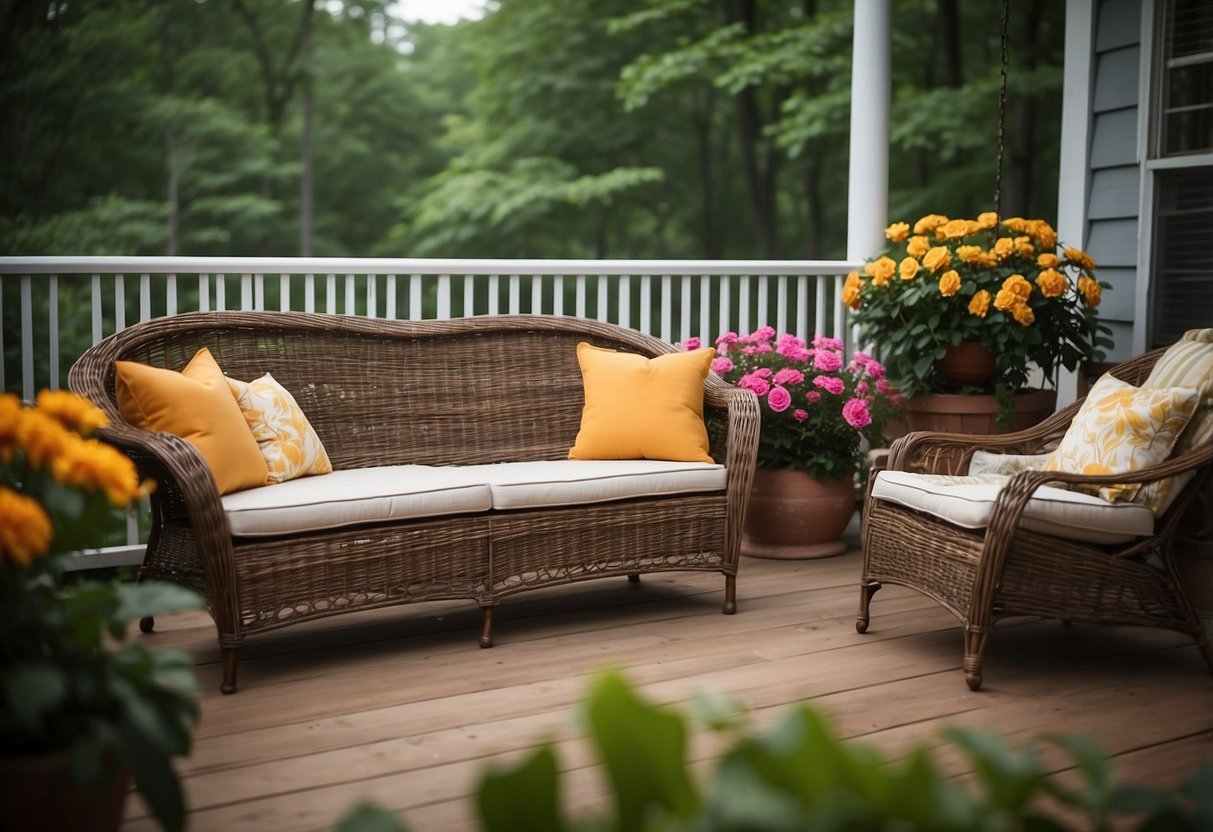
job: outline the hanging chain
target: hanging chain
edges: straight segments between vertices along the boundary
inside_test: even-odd
[[[1001,185],[1005,140],[1006,105],[1008,68],[1009,16],[1010,0],[1002,0],[1001,23],[1000,84],[998,107],[997,151],[993,203],[993,209],[996,216],[1001,220]]]

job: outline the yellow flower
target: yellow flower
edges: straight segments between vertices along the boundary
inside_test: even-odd
[[[861,297],[862,279],[857,271],[851,271],[847,277],[842,292],[842,301],[849,308],[853,310],[859,309],[861,302]]]
[[[949,221],[947,217],[939,214],[928,214],[917,221],[914,226],[913,233],[917,235],[928,234],[932,232],[941,225],[945,224]]]
[[[48,465],[60,452],[64,445],[72,436],[71,432],[56,419],[39,410],[26,409],[19,420],[17,428],[19,444],[24,451],[29,464],[36,468]]]
[[[998,215],[994,212],[985,212],[978,215],[976,222],[979,228],[983,230],[994,228],[998,221]]]
[[[983,253],[982,247],[975,245],[965,245],[957,247],[956,252],[957,256],[964,262],[972,264],[978,264],[981,258]]]
[[[1010,292],[1016,296],[1020,301],[1025,301],[1030,297],[1032,290],[1032,285],[1022,274],[1014,274],[1005,279],[1002,285],[1002,289]]]
[[[969,313],[980,318],[985,318],[988,312],[991,301],[991,297],[988,291],[983,289],[975,293],[968,306]]]
[[[106,414],[86,400],[68,391],[61,390],[55,391],[44,389],[37,394],[36,404],[38,409],[61,422],[64,426],[83,435],[89,435],[99,428],[107,426],[108,420]]]
[[[1047,298],[1053,298],[1060,297],[1068,287],[1068,282],[1065,276],[1057,270],[1049,268],[1043,271],[1037,276],[1035,283],[1040,289],[1043,296]]]
[[[967,220],[967,235],[973,235],[979,233],[983,228],[977,221],[971,220]]]
[[[881,286],[885,285],[896,271],[897,265],[895,261],[885,255],[876,260],[865,264],[864,271],[871,277],[874,286]]]
[[[81,488],[88,491],[104,490],[110,503],[118,507],[126,507],[134,499],[144,496],[149,491],[149,485],[141,484],[136,468],[129,458],[113,447],[94,439],[82,439],[73,436],[63,447],[60,454],[55,458],[52,468],[56,481],[65,486]]]
[[[1046,252],[1039,255],[1036,261],[1039,266],[1046,269],[1054,269],[1061,265],[1061,260],[1053,252]]]
[[[1014,250],[1014,243],[1012,239],[1008,237],[1001,237],[996,241],[991,253],[1000,261],[1010,256]]]
[[[939,292],[945,297],[952,297],[958,292],[961,285],[960,277],[956,270],[949,270],[940,277],[939,284]]]
[[[1067,262],[1077,265],[1085,271],[1093,271],[1096,267],[1096,262],[1086,253],[1080,249],[1066,246],[1064,250],[1065,257]]]
[[[37,500],[18,493],[0,485],[0,563],[10,561],[22,567],[28,566],[36,556],[48,551],[53,534],[50,518]]]
[[[1040,248],[1045,250],[1052,251],[1057,246],[1057,236],[1056,232],[1046,221],[1040,220],[1034,220],[1029,223],[1028,233],[1036,240]]]
[[[1000,311],[1008,311],[1022,302],[1015,293],[1005,288],[999,290],[994,299],[993,306]]]
[[[919,270],[919,262],[913,257],[905,257],[899,265],[899,274],[901,279],[907,281],[915,278]]]
[[[1035,320],[1033,311],[1029,305],[1025,303],[1020,303],[1012,308],[1012,315],[1017,322],[1022,326],[1026,327],[1031,325]]]
[[[929,250],[923,257],[923,265],[927,267],[932,273],[937,272],[951,265],[951,256],[947,246],[937,246]]]
[[[12,453],[19,443],[19,427],[24,417],[24,410],[17,395],[12,393],[2,393],[0,397],[0,461],[10,461]]]
[[[930,249],[930,240],[925,236],[917,235],[912,237],[907,245],[907,253],[916,258],[920,258]]]
[[[1023,231],[1027,230],[1027,221],[1019,217],[1011,217],[1002,221],[1003,226],[1012,231]]]
[[[1030,236],[1021,236],[1014,238],[1014,244],[1016,252],[1020,256],[1026,258],[1031,258],[1035,253],[1035,247]]]
[[[885,230],[885,235],[892,243],[899,243],[906,239],[909,232],[909,227],[908,223],[903,222],[900,222],[889,225]]]
[[[1086,274],[1082,274],[1078,279],[1077,284],[1078,291],[1081,293],[1087,305],[1093,308],[1098,306],[1101,301],[1101,287],[1099,283]]]
[[[939,240],[948,240],[964,238],[969,232],[969,221],[958,219],[949,221],[940,226],[936,230],[936,238]]]

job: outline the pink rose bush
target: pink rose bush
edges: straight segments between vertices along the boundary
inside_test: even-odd
[[[766,325],[745,336],[729,331],[716,340],[717,356],[710,367],[714,373],[741,388],[751,390],[759,399],[762,421],[758,459],[759,466],[774,468],[786,467],[805,470],[820,478],[840,478],[856,472],[867,447],[882,446],[884,423],[899,404],[888,383],[882,363],[859,352],[847,362],[842,341],[818,335],[811,343],[791,334],[778,335],[774,329]],[[684,348],[698,348],[699,339],[687,339]]]

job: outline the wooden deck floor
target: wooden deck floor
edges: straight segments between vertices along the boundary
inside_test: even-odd
[[[842,734],[896,755],[914,743],[937,743],[940,728],[952,724],[995,727],[1016,740],[1047,731],[1090,732],[1116,760],[1116,772],[1126,779],[1170,787],[1213,756],[1213,681],[1191,641],[1177,633],[1023,620],[1005,623],[990,637],[983,692],[970,693],[962,680],[960,630],[942,608],[912,591],[888,586],[874,598],[871,629],[861,637],[854,630],[860,555],[856,551],[826,561],[784,562],[745,559],[739,577],[739,613],[721,616],[723,581],[719,576],[675,573],[647,577],[637,586],[615,578],[518,596],[498,609],[494,649],[478,649],[479,611],[470,603],[434,603],[332,618],[252,638],[243,649],[239,694],[221,696],[213,625],[200,613],[158,619],[152,645],[185,649],[195,656],[204,693],[194,752],[180,766],[194,830],[326,830],[357,801],[367,798],[401,811],[416,831],[476,829],[468,797],[485,767],[550,738],[557,742],[571,805],[583,808],[603,799],[599,773],[573,722],[575,708],[597,670],[620,666],[656,702],[677,702],[707,691],[740,697],[761,727],[790,704],[809,699],[831,717]],[[130,799],[124,830],[155,829],[138,797]],[[691,751],[699,761],[712,758],[711,738],[697,735]]]

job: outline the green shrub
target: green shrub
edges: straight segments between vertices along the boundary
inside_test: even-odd
[[[543,745],[518,764],[486,772],[475,797],[485,832],[575,832],[776,832],[850,830],[1037,832],[1125,829],[1153,832],[1213,829],[1213,764],[1197,770],[1178,792],[1115,783],[1108,760],[1093,740],[1078,736],[1047,736],[1016,750],[994,732],[951,729],[944,736],[970,761],[973,775],[960,781],[941,772],[929,748],[917,747],[900,760],[890,761],[860,742],[842,742],[814,709],[805,704],[787,711],[770,729],[752,736],[738,729],[739,721],[718,708],[706,721],[715,730],[736,734],[705,785],[697,785],[686,764],[688,721],[676,711],[645,703],[622,676],[611,672],[596,681],[585,708],[585,723],[610,783],[613,806],[607,814],[570,820],[562,806],[560,769],[552,745]],[[338,832],[401,832],[409,828],[391,812],[365,804],[341,819]],[[1082,783],[1070,790],[1052,780],[1036,749],[1043,743],[1059,746],[1072,761]]]

